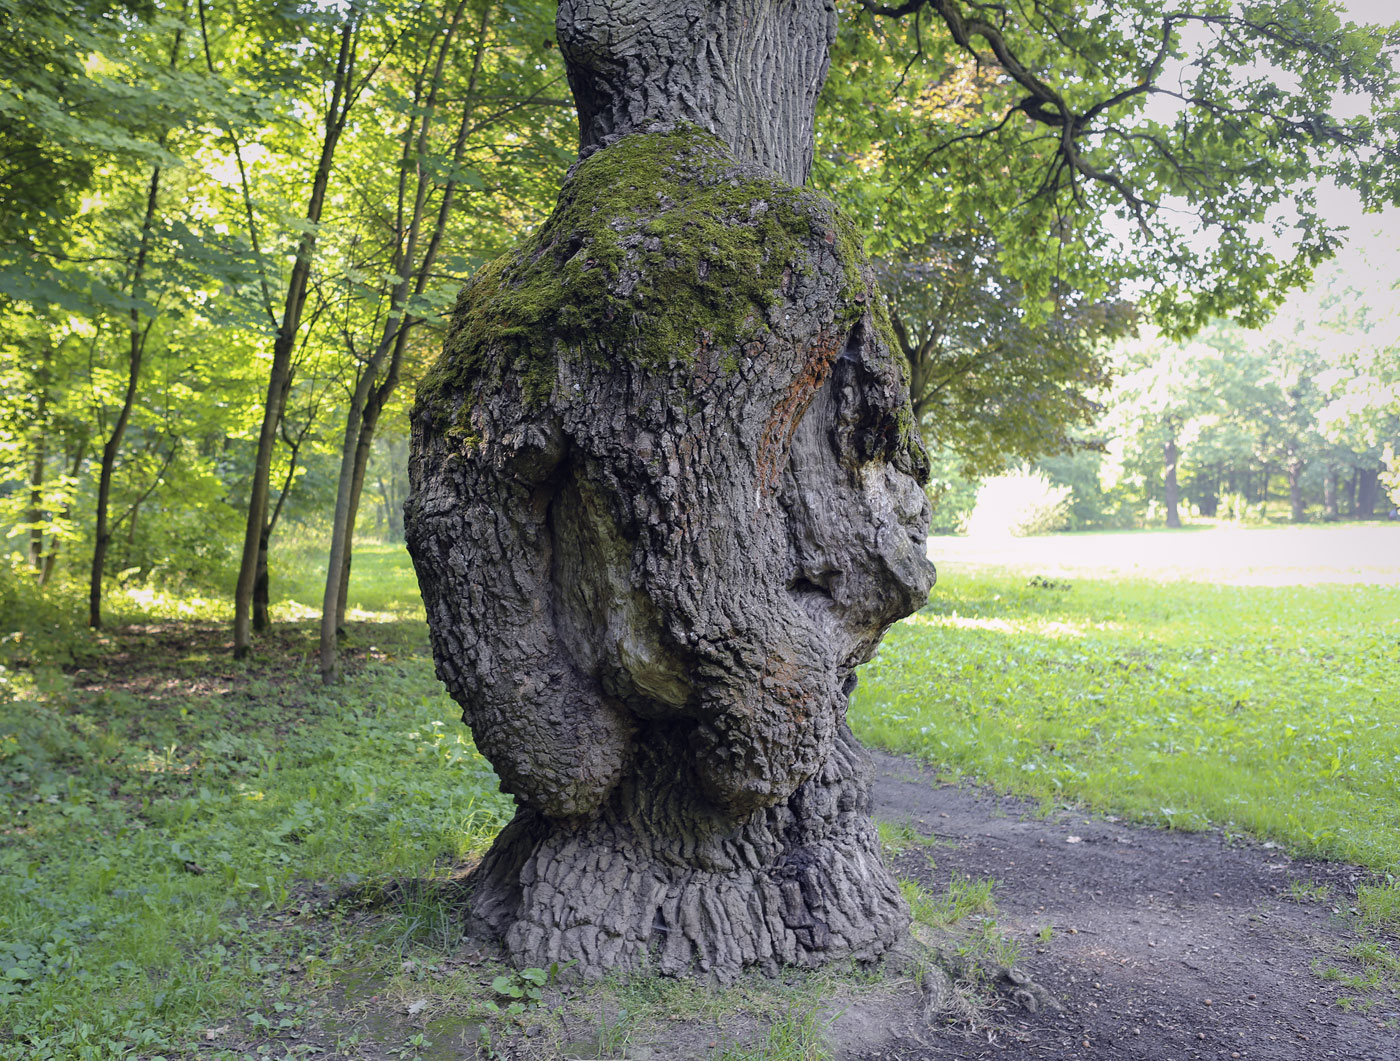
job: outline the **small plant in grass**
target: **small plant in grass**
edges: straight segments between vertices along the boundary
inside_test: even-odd
[[[936,836],[920,832],[913,824],[907,821],[895,823],[877,821],[877,830],[883,853],[889,858],[896,858],[912,847],[926,847],[939,843]]]
[[[996,971],[1013,968],[1018,964],[1021,954],[1020,946],[1012,937],[1002,930],[993,918],[977,919],[975,928],[959,940],[955,953],[965,960],[965,966],[977,971]]]
[[[1341,1009],[1368,1012],[1383,998],[1400,995],[1400,956],[1393,952],[1389,942],[1376,939],[1366,939],[1347,948],[1344,956],[1353,966],[1349,971],[1336,963],[1342,959],[1335,954],[1336,961],[1316,960],[1311,969],[1318,978],[1358,994],[1337,998],[1336,1003]]]
[[[1328,884],[1294,879],[1289,882],[1288,891],[1288,898],[1295,902],[1303,903],[1308,902],[1323,902],[1329,900],[1332,895],[1332,887]]]
[[[829,1061],[833,1056],[827,1037],[827,1033],[836,1016],[821,1019],[814,1008],[800,1013],[785,1014],[774,1022],[761,1042],[747,1046],[732,1046],[724,1048],[714,1055],[714,1061]]]
[[[548,969],[533,967],[523,968],[494,978],[490,987],[499,998],[486,1002],[486,1008],[489,1012],[496,1013],[512,1018],[522,1017],[531,1009],[540,1005],[543,998],[543,988],[558,974],[559,966],[554,962]]]
[[[1374,940],[1367,940],[1353,946],[1348,952],[1349,956],[1366,966],[1400,978],[1400,954],[1391,950],[1390,944]]]
[[[955,873],[949,881],[946,892],[941,896],[934,895],[915,882],[907,880],[901,881],[901,890],[916,921],[934,928],[949,928],[969,916],[995,913],[996,907],[992,894],[994,883],[991,879],[976,879],[961,876]]]
[[[633,1014],[624,1008],[618,1008],[610,1019],[605,1012],[600,1012],[598,1028],[598,1048],[599,1056],[622,1056],[631,1041],[634,1023]]]

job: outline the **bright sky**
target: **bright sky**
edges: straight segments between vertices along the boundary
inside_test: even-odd
[[[1400,310],[1400,208],[1392,207],[1382,212],[1368,214],[1362,211],[1359,197],[1354,191],[1337,188],[1329,183],[1318,186],[1317,198],[1321,214],[1334,224],[1345,225],[1347,245],[1325,269],[1341,269],[1352,285],[1364,291],[1373,307]],[[1339,0],[1346,17],[1361,23],[1389,23],[1400,20],[1400,0]],[[1178,237],[1190,243],[1198,240],[1203,248],[1214,238],[1210,233],[1193,231],[1185,217],[1180,217],[1184,223]],[[1291,237],[1286,233],[1282,239],[1265,241],[1281,258],[1289,255]],[[1176,104],[1163,101],[1164,113],[1158,117],[1166,118]],[[1346,105],[1343,101],[1337,112],[1346,115]]]
[[[1349,226],[1349,246],[1337,257],[1336,266],[1346,271],[1353,283],[1377,295],[1379,301],[1389,300],[1392,307],[1400,303],[1400,291],[1393,290],[1400,281],[1400,209],[1392,207],[1378,214],[1363,214],[1357,194],[1348,190],[1332,189],[1319,196],[1326,217]],[[1355,22],[1390,23],[1400,19],[1400,4],[1395,0],[1341,0],[1341,5]]]
[[[1342,0],[1341,6],[1347,11],[1352,19],[1359,22],[1390,23],[1400,17],[1400,13],[1394,0]]]

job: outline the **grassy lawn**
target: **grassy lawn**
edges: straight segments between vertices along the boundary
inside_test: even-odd
[[[1037,577],[1028,570],[945,564],[928,606],[893,629],[863,676],[850,708],[853,728],[868,743],[924,757],[948,772],[1053,803],[1073,802],[1171,827],[1218,826],[1280,841],[1296,851],[1354,861],[1388,874],[1400,873],[1400,587],[1370,585],[1228,586],[1176,580]]]
[[[94,641],[75,634],[68,673],[13,665],[26,656],[19,638],[0,677],[0,1057],[19,1059],[238,1055],[219,1050],[219,1025],[262,1028],[271,1043],[313,1018],[312,993],[336,986],[350,970],[389,965],[448,921],[441,902],[401,903],[370,930],[341,931],[339,912],[324,910],[334,892],[379,881],[421,878],[484,849],[512,811],[432,672],[423,622],[414,612],[417,589],[401,550],[365,549],[357,602],[390,621],[355,624],[348,647],[351,677],[340,689],[323,690],[311,663],[315,633],[311,623],[290,624],[262,641],[246,667],[229,659],[226,623],[163,624],[146,618],[143,605],[163,612],[168,601],[113,600],[111,626],[134,622],[136,627]],[[212,607],[192,600],[186,612],[212,619]],[[285,1041],[270,1055],[301,1056]],[[320,909],[314,930],[299,915]]]
[[[401,548],[363,547],[357,551],[344,686],[322,689],[312,660],[320,577],[313,560],[284,555],[274,573],[279,625],[245,665],[232,662],[223,604],[138,590],[112,596],[109,635],[93,637],[41,603],[0,632],[0,1059],[305,1057],[297,1036],[314,1025],[323,1035],[353,1010],[418,1014],[415,1025],[384,1025],[374,1037],[407,1058],[461,1056],[440,1044],[490,1025],[500,977],[526,992],[532,983],[472,957],[450,912],[452,875],[487,844],[512,811],[434,677],[413,573]],[[1296,851],[1346,858],[1394,875],[1400,862],[1400,588],[1375,586],[1237,586],[1074,576],[1031,585],[1033,571],[946,563],[928,608],[893,629],[877,660],[863,670],[851,717],[862,739],[1051,803],[1078,803],[1179,828],[1214,825],[1276,839]],[[796,1044],[817,1042],[811,1008],[827,989],[814,980],[788,998],[751,985],[692,1005],[744,1010]],[[636,984],[588,1001],[619,1036],[652,1006],[676,1008],[678,987],[649,1002]],[[945,897],[910,895],[924,922],[941,926],[991,902],[982,882],[964,882]],[[1363,916],[1392,927],[1400,923],[1400,889],[1382,884],[1363,892]],[[808,1057],[807,1047],[719,1045],[716,1057]],[[339,1046],[354,1057],[359,1025],[347,1024]]]

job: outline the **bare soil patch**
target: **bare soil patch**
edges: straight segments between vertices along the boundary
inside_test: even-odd
[[[846,1056],[897,1061],[1076,1059],[1151,1061],[1248,1058],[1257,1061],[1395,1061],[1400,1058],[1400,999],[1383,989],[1366,997],[1318,974],[1328,966],[1359,975],[1361,968],[1346,952],[1362,939],[1346,915],[1366,871],[1343,864],[1294,859],[1271,845],[1209,833],[1163,831],[1069,812],[1041,818],[1031,804],[969,788],[940,785],[932,774],[907,759],[877,754],[876,815],[887,821],[908,823],[939,841],[925,850],[908,849],[895,861],[897,873],[940,891],[952,874],[995,878],[1000,927],[1023,944],[1021,966],[1061,1002],[1061,1012],[1029,1014],[1002,1003],[978,1027],[942,1029],[863,1048],[851,1043]]]

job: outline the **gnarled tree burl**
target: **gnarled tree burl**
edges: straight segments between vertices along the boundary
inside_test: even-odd
[[[517,250],[481,272],[462,290],[442,359],[421,390],[414,420],[408,538],[427,606],[439,673],[520,810],[475,873],[473,909],[522,965],[574,959],[586,974],[611,969],[703,970],[728,979],[747,966],[814,965],[838,957],[877,958],[904,934],[909,915],[879,853],[870,814],[868,762],[843,721],[854,674],[891,623],[923,604],[934,576],[925,554],[925,461],[880,300],[851,224],[831,203],[801,188],[811,162],[813,113],[836,23],[825,0],[563,0],[557,26],[580,116],[582,150],[549,220]]]

